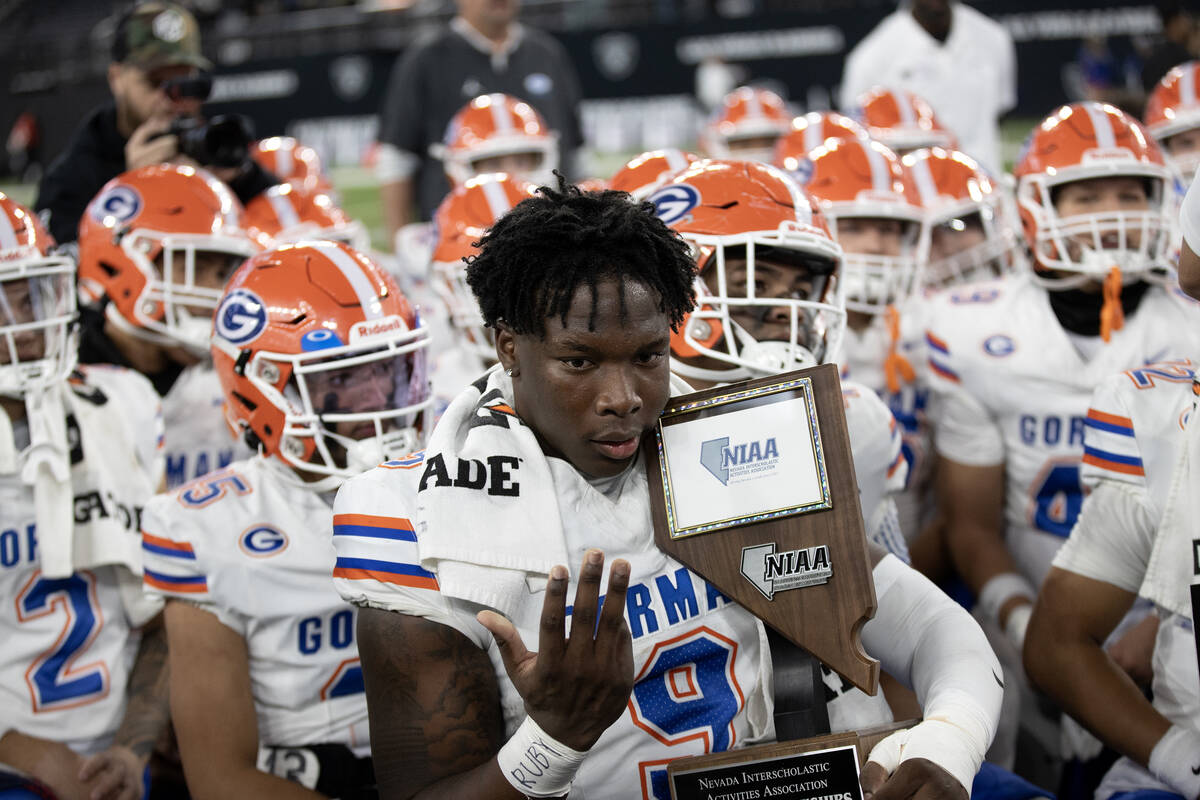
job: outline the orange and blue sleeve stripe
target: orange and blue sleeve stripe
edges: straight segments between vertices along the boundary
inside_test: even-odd
[[[357,514],[335,514],[333,520],[333,536],[351,536],[390,539],[400,541],[416,542],[417,538],[411,521],[405,518]]]
[[[1118,454],[1085,445],[1083,463],[1102,469],[1121,474],[1144,477],[1144,467],[1141,457]]]
[[[145,584],[165,592],[191,594],[208,593],[207,580],[206,575],[174,576],[143,568],[143,579]]]
[[[375,580],[385,583],[415,588],[438,590],[439,586],[435,576],[430,572],[415,564],[360,558],[338,557],[333,570],[333,577],[354,580]]]
[[[888,478],[892,477],[899,468],[905,461],[903,451],[897,453],[896,457],[888,469],[886,475]]]
[[[928,364],[933,372],[947,380],[954,382],[961,382],[958,374],[944,363],[944,358],[949,356],[949,350],[947,344],[928,330],[925,335],[926,342],[930,349],[930,353],[928,357]]]
[[[167,557],[195,561],[196,557],[192,545],[186,542],[179,542],[142,532],[142,549],[148,552]]]
[[[1096,430],[1128,437],[1134,437],[1134,429],[1130,418],[1102,412],[1095,409],[1089,409],[1085,421],[1085,426]]]

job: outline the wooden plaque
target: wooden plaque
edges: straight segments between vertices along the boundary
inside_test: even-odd
[[[644,439],[656,545],[862,690],[873,695],[878,685],[879,664],[862,650],[860,627],[875,613],[876,601],[838,373],[834,364],[821,366],[671,398],[654,434]]]
[[[710,796],[820,798],[841,795],[862,800],[859,772],[874,746],[895,731],[911,727],[920,720],[908,720],[845,733],[831,734],[787,742],[758,745],[731,751],[678,759],[667,765],[667,772],[672,800],[706,800]],[[843,750],[849,750],[853,756],[849,765],[841,755]]]

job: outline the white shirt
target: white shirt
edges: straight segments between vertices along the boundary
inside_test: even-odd
[[[969,6],[953,3],[951,28],[945,42],[939,42],[915,21],[907,4],[888,16],[851,51],[846,61],[839,101],[843,109],[853,109],[857,96],[877,85],[909,90],[929,101],[940,121],[957,137],[959,148],[996,173],[1001,167],[997,118],[1016,104],[1016,62],[1014,40],[1002,26]]]
[[[954,462],[972,466],[1004,465],[1007,544],[1019,570],[1036,586],[1041,584],[1055,554],[1075,524],[1083,499],[1080,471],[1085,462],[1085,432],[1090,432],[1087,413],[1095,386],[1112,374],[1200,351],[1200,316],[1194,304],[1158,286],[1149,288],[1136,311],[1092,359],[1084,359],[1052,311],[1046,290],[1037,286],[1028,274],[1017,274],[998,281],[976,284],[940,295],[933,301],[927,335],[929,376],[938,399],[935,436],[936,451]]]
[[[146,620],[133,619],[121,595],[126,569],[115,564],[76,570],[70,577],[56,580],[42,576],[33,489],[16,474],[0,474],[0,591],[6,599],[0,608],[0,729],[11,728],[28,735],[64,743],[84,757],[108,747],[124,716],[128,681],[140,639],[136,628]],[[76,394],[94,407],[96,414],[78,418],[81,426],[95,424],[111,452],[97,456],[81,448],[72,453],[71,479],[75,513],[75,537],[85,537],[88,526],[112,519],[130,536],[136,536],[139,511],[161,479],[157,395],[145,377],[121,367],[90,365],[80,368],[81,380],[71,382]],[[146,474],[104,484],[98,483],[98,469],[139,469]],[[80,442],[80,432],[69,432],[69,436]]]
[[[165,453],[167,488],[174,489],[187,482],[227,466],[234,461],[250,458],[253,454],[243,440],[235,439],[223,413],[224,395],[216,372],[211,362],[207,361],[184,369],[162,401],[165,432]]]
[[[1141,587],[1155,543],[1186,428],[1194,409],[1193,366],[1185,361],[1158,364],[1113,375],[1098,386],[1088,411],[1082,479],[1091,490],[1072,534],[1055,558],[1053,566],[1136,593]],[[1161,619],[1153,656],[1153,707],[1173,723],[1195,729],[1200,711],[1195,643],[1191,619],[1159,609]],[[1147,770],[1126,757],[1120,759],[1105,777],[1096,797],[1108,797],[1117,792],[1150,789],[1176,791],[1151,776]]]
[[[148,504],[142,518],[146,590],[154,595],[181,599],[209,611],[245,640],[260,742],[265,745],[294,747],[312,744],[342,743],[361,756],[369,753],[367,710],[355,637],[356,609],[339,598],[329,578],[335,560],[332,509],[321,495],[300,484],[293,472],[276,459],[257,456],[192,482],[173,493],[158,495]]]

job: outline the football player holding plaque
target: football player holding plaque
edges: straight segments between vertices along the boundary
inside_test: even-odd
[[[776,742],[781,680],[765,624],[751,612],[800,597],[792,615],[806,646],[870,689],[876,667],[849,636],[878,599],[876,616],[860,625],[862,649],[923,697],[926,719],[877,746],[861,777],[870,788],[940,800],[964,800],[993,732],[1000,696],[985,638],[966,612],[896,557],[865,543],[846,434],[836,420],[843,401],[830,367],[749,384],[744,410],[720,388],[694,395],[670,374],[672,342],[697,309],[695,261],[688,244],[625,194],[558,187],[517,204],[483,238],[465,276],[495,337],[498,366],[458,394],[431,433],[426,450],[381,466],[343,485],[334,507],[335,586],[360,608],[356,633],[371,719],[374,762],[381,796],[487,798],[578,796],[594,800],[668,800],[668,770],[695,767],[686,757],[713,755],[763,762],[748,746]],[[700,576],[684,549],[739,536],[748,540],[728,550],[729,587]],[[830,702],[830,728],[855,732],[889,720],[885,707]],[[746,201],[775,215],[762,221],[773,232],[797,224],[789,181],[781,200]],[[847,773],[837,754],[802,774],[781,775],[771,791]],[[799,521],[810,529],[804,546],[765,536],[770,525]],[[703,186],[680,190],[685,213],[707,209]],[[672,487],[677,538],[662,546],[668,523],[663,485]],[[667,465],[654,460],[660,431],[682,437],[680,454],[664,443]],[[861,599],[842,608],[806,597],[849,591]],[[752,789],[720,788],[713,777],[703,796],[731,798]],[[750,489],[745,499],[715,497],[724,489]],[[760,764],[754,774],[797,769]],[[765,519],[718,528],[741,517]],[[824,644],[807,636],[828,628]],[[735,169],[710,161],[714,174]],[[735,217],[737,206],[711,212]],[[682,409],[692,398],[709,405]]]

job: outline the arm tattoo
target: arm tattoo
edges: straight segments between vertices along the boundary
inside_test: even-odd
[[[381,798],[407,798],[444,777],[465,772],[493,758],[505,739],[497,678],[487,654],[454,629],[444,625],[388,611],[362,609],[358,621],[358,635],[368,701],[374,766]]]
[[[128,684],[125,713],[114,741],[129,748],[139,758],[148,759],[166,728],[169,720],[167,651],[165,630],[160,617],[143,629],[141,642]]]

